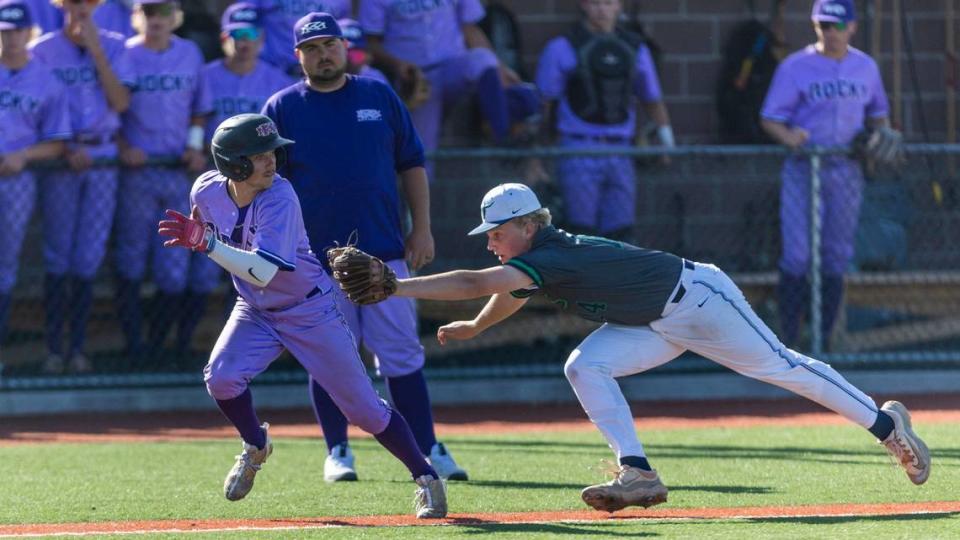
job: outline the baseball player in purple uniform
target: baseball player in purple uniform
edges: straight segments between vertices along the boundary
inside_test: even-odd
[[[33,173],[25,168],[32,161],[57,158],[64,152],[64,140],[71,136],[69,113],[67,107],[67,94],[48,67],[31,56],[27,47],[35,26],[28,6],[24,1],[4,0],[0,2],[0,131],[0,231],[4,231],[0,239],[0,344],[2,344],[11,303],[11,292],[16,281],[20,254],[28,220],[33,210],[37,189]]]
[[[615,453],[621,467],[613,481],[584,488],[580,497],[595,509],[612,512],[631,505],[650,506],[667,501],[667,489],[651,466],[635,430],[634,418],[615,379],[640,373],[667,363],[688,349],[744,375],[787,389],[834,411],[873,434],[897,460],[915,485],[927,481],[931,465],[930,451],[912,430],[909,411],[901,403],[889,400],[881,407],[828,365],[787,348],[761,321],[732,280],[715,265],[696,263],[671,254],[599,237],[568,234],[551,226],[551,215],[526,185],[505,183],[488,191],[481,204],[481,224],[468,234],[487,234],[487,247],[502,264],[481,270],[463,270],[399,280],[396,296],[451,301],[492,296],[474,320],[453,322],[438,329],[438,341],[470,339],[518,311],[534,295],[540,294],[563,311],[600,324],[570,355],[563,370],[583,408]]]
[[[86,4],[97,9],[93,14],[93,19],[99,29],[117,32],[125,37],[131,37],[134,33],[131,23],[131,8],[133,4],[133,0],[25,0],[31,10],[35,24],[40,27],[42,33],[52,32],[61,28],[64,23],[63,13],[57,8],[56,4],[68,3],[77,4]]]
[[[811,16],[818,41],[787,57],[777,68],[761,112],[763,128],[776,140],[790,148],[814,145],[832,146],[849,144],[856,134],[866,126],[888,126],[888,104],[877,65],[866,53],[848,45],[857,28],[853,2],[849,0],[816,0]],[[822,158],[819,174],[821,183],[822,328],[824,337],[830,336],[843,295],[843,276],[853,256],[855,236],[865,180],[858,162],[845,156],[834,155]],[[780,262],[781,279],[779,289],[781,326],[787,345],[796,344],[801,319],[806,308],[808,287],[806,280],[811,258],[809,237],[810,169],[808,157],[791,157],[786,160],[782,172],[781,207],[780,211],[783,252]]]
[[[221,26],[221,41],[226,58],[208,63],[202,73],[210,91],[214,110],[207,122],[207,140],[211,138],[217,126],[228,117],[245,113],[259,113],[267,99],[276,92],[294,82],[290,77],[269,63],[260,61],[259,56],[264,44],[263,27],[259,9],[251,2],[239,2],[229,6],[222,15]]]
[[[457,0],[418,2],[386,0],[360,0],[359,19],[376,64],[385,66],[395,80],[426,77],[430,84],[430,98],[410,112],[427,151],[437,149],[444,105],[462,97],[465,92],[475,91],[482,112],[496,141],[505,143],[509,138],[512,119],[504,86],[520,83],[519,77],[508,67],[499,62],[486,36],[477,24],[486,14],[479,0]]]
[[[281,170],[297,191],[303,204],[307,230],[315,252],[346,242],[356,232],[361,247],[380,254],[397,273],[405,275],[433,260],[434,242],[430,230],[429,197],[422,145],[406,109],[390,87],[374,79],[346,74],[347,51],[340,27],[332,14],[310,13],[294,26],[298,54],[306,79],[270,97],[263,112],[274,120],[281,134],[299,141],[291,150],[289,163]],[[385,378],[393,403],[410,424],[419,447],[443,478],[464,480],[468,477],[436,439],[427,385],[423,374],[424,354],[418,335],[414,302],[403,298],[360,309],[349,302],[338,289],[339,304],[354,334],[375,356],[378,370]],[[329,450],[323,473],[327,482],[358,479],[347,437],[347,420],[323,386],[315,381],[311,385],[313,403]],[[397,175],[412,216],[412,231],[404,239],[401,225]]]
[[[203,152],[205,117],[213,111],[209,92],[202,78],[203,58],[195,43],[172,35],[183,19],[178,2],[142,0],[136,4],[133,19],[139,34],[126,42],[128,59],[133,69],[134,84],[130,106],[124,115],[119,144],[121,161],[128,169],[123,176],[116,219],[117,261],[120,315],[129,354],[142,354],[140,286],[150,260],[158,291],[155,303],[154,319],[149,331],[150,352],[158,352],[174,322],[178,322],[177,348],[186,349],[203,310],[207,292],[217,284],[217,267],[206,258],[178,250],[163,250],[151,229],[164,208],[182,208],[189,192],[189,178],[184,170],[146,165],[148,157],[179,158],[190,172],[205,168],[206,156]]]
[[[50,374],[63,371],[65,357],[74,373],[89,371],[92,367],[83,353],[84,337],[92,300],[93,280],[104,258],[115,211],[118,172],[116,167],[92,166],[92,159],[117,158],[116,135],[120,125],[119,114],[126,110],[130,102],[129,86],[134,85],[131,68],[127,62],[123,36],[99,28],[92,17],[97,3],[53,0],[64,12],[64,28],[46,34],[31,44],[32,55],[52,68],[68,94],[73,138],[68,144],[66,154],[70,169],[50,172],[43,177],[40,198],[43,211],[44,233],[46,336],[48,356],[43,369]],[[65,351],[62,342],[62,332],[65,319],[70,321],[70,337]]]
[[[262,15],[266,41],[260,57],[285,72],[291,77],[298,79],[303,75],[297,58],[294,51],[294,41],[291,36],[291,29],[299,19],[311,12],[327,12],[338,18],[348,17],[352,15],[352,0],[254,0]]]
[[[622,9],[621,0],[580,0],[580,6],[587,18],[565,34],[550,41],[539,59],[536,82],[547,103],[544,134],[556,129],[561,147],[606,146],[628,148],[634,144],[639,118],[636,110],[637,100],[644,104],[647,114],[658,126],[658,137],[664,146],[674,146],[674,138],[650,51],[637,35],[618,27],[617,22]],[[557,160],[558,179],[565,205],[567,227],[585,234],[598,234],[617,239],[632,238],[637,200],[636,173],[631,157],[574,157]]]
[[[337,20],[347,44],[347,73],[360,76],[372,78],[386,84],[390,84],[388,78],[378,69],[370,65],[372,58],[367,49],[366,40],[359,22],[353,19],[345,18]]]
[[[189,248],[205,255],[231,273],[239,298],[203,370],[207,389],[225,416],[235,425],[243,440],[243,450],[224,482],[226,499],[241,500],[252,489],[255,475],[273,450],[266,423],[261,424],[254,409],[248,383],[271,364],[286,348],[327,392],[352,422],[372,435],[407,467],[417,484],[415,504],[418,518],[442,518],[447,512],[445,485],[421,453],[404,418],[377,395],[359,357],[353,337],[336,304],[332,282],[310,248],[297,195],[290,182],[276,174],[286,146],[294,142],[280,137],[275,124],[264,115],[244,114],[229,119],[217,128],[211,146],[217,170],[204,173],[197,179],[190,194],[191,218],[171,209],[167,211],[168,220],[160,222],[160,234],[171,238],[164,245]]]

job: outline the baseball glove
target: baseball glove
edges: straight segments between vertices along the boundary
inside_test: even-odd
[[[878,168],[897,167],[905,161],[902,134],[898,131],[888,127],[866,129],[857,134],[852,143],[854,155],[863,162],[866,167],[872,171]]]
[[[431,97],[431,86],[429,81],[420,69],[415,69],[410,71],[406,78],[400,78],[398,82],[398,94],[406,106],[408,110],[413,110],[424,104]]]
[[[351,301],[360,305],[374,304],[384,300],[396,292],[398,285],[396,274],[380,259],[351,246],[330,248],[327,252],[327,256],[334,278]]]

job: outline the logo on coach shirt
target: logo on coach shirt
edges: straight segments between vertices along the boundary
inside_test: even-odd
[[[376,109],[358,109],[356,112],[358,122],[373,121],[380,121],[382,118],[381,111]]]
[[[301,35],[305,35],[315,31],[325,30],[327,27],[325,21],[316,21],[304,25],[300,31]]]

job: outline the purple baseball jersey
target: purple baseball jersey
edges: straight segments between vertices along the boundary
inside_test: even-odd
[[[0,140],[0,155],[21,150],[42,141],[64,139],[68,139],[72,134],[68,109],[67,94],[47,65],[31,59],[21,70],[12,71],[0,63],[0,125],[3,131]]]
[[[271,95],[295,82],[292,78],[273,66],[264,62],[258,62],[253,71],[242,76],[229,70],[222,60],[216,60],[206,65],[203,70],[203,77],[210,92],[214,111],[208,120],[206,129],[207,140],[211,139],[216,127],[224,120],[235,115],[245,113],[258,113]]]
[[[873,59],[858,49],[850,47],[847,55],[838,61],[817,53],[814,44],[788,56],[777,68],[761,112],[763,118],[805,129],[809,134],[808,145],[846,145],[862,129],[866,118],[882,118],[888,116],[888,103],[879,71]]]
[[[562,36],[553,39],[548,43],[539,59],[535,82],[545,100],[558,100],[557,115],[557,129],[562,134],[586,136],[620,137],[626,139],[632,139],[635,133],[636,124],[634,103],[629,107],[628,118],[624,123],[612,125],[598,125],[583,120],[573,112],[565,95],[568,79],[577,66],[577,57],[576,52],[567,37]],[[634,92],[643,102],[650,103],[662,100],[662,93],[650,51],[645,45],[641,45],[637,50],[635,69]]]
[[[75,136],[84,137],[102,136],[107,138],[120,128],[119,115],[109,107],[103,88],[99,81],[94,61],[88,52],[71,42],[61,29],[44,35],[31,44],[33,55],[52,68],[53,72],[69,92],[69,101],[71,125]],[[99,34],[102,48],[117,78],[128,86],[133,86],[135,82],[131,66],[128,61],[123,36],[100,29]]]
[[[466,24],[478,23],[485,15],[485,11],[479,0],[436,0],[422,1],[400,0],[361,0],[359,21],[365,33],[382,36],[385,49],[395,57],[422,67],[427,67],[467,52],[461,27]]]
[[[332,283],[319,261],[311,250],[304,225],[299,200],[290,182],[277,175],[272,186],[258,194],[250,205],[239,209],[228,194],[227,179],[215,171],[209,171],[197,178],[190,195],[191,205],[198,207],[204,222],[213,227],[220,241],[236,248],[255,252],[281,269],[264,289],[233,276],[233,283],[239,294],[248,304],[259,310],[275,310],[298,304],[317,287],[324,295],[332,289]]]
[[[265,44],[261,54],[262,59],[287,72],[298,67],[299,63],[294,53],[293,27],[297,20],[312,12],[324,12],[329,13],[338,19],[352,16],[352,9],[351,0],[260,0],[252,2],[260,9],[265,31]]]
[[[130,144],[141,149],[149,155],[179,155],[184,151],[191,117],[209,114],[213,109],[210,93],[201,75],[204,63],[200,50],[193,42],[175,36],[171,37],[170,45],[166,50],[156,51],[145,47],[141,36],[135,36],[126,42],[128,60],[132,66],[135,82],[132,90],[130,107],[123,116],[122,134]]]

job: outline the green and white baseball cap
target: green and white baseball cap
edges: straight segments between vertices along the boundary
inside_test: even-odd
[[[481,215],[482,223],[467,234],[474,235],[483,233],[499,226],[513,219],[533,212],[540,209],[541,205],[535,194],[528,186],[518,183],[504,183],[487,192],[481,203]]]

